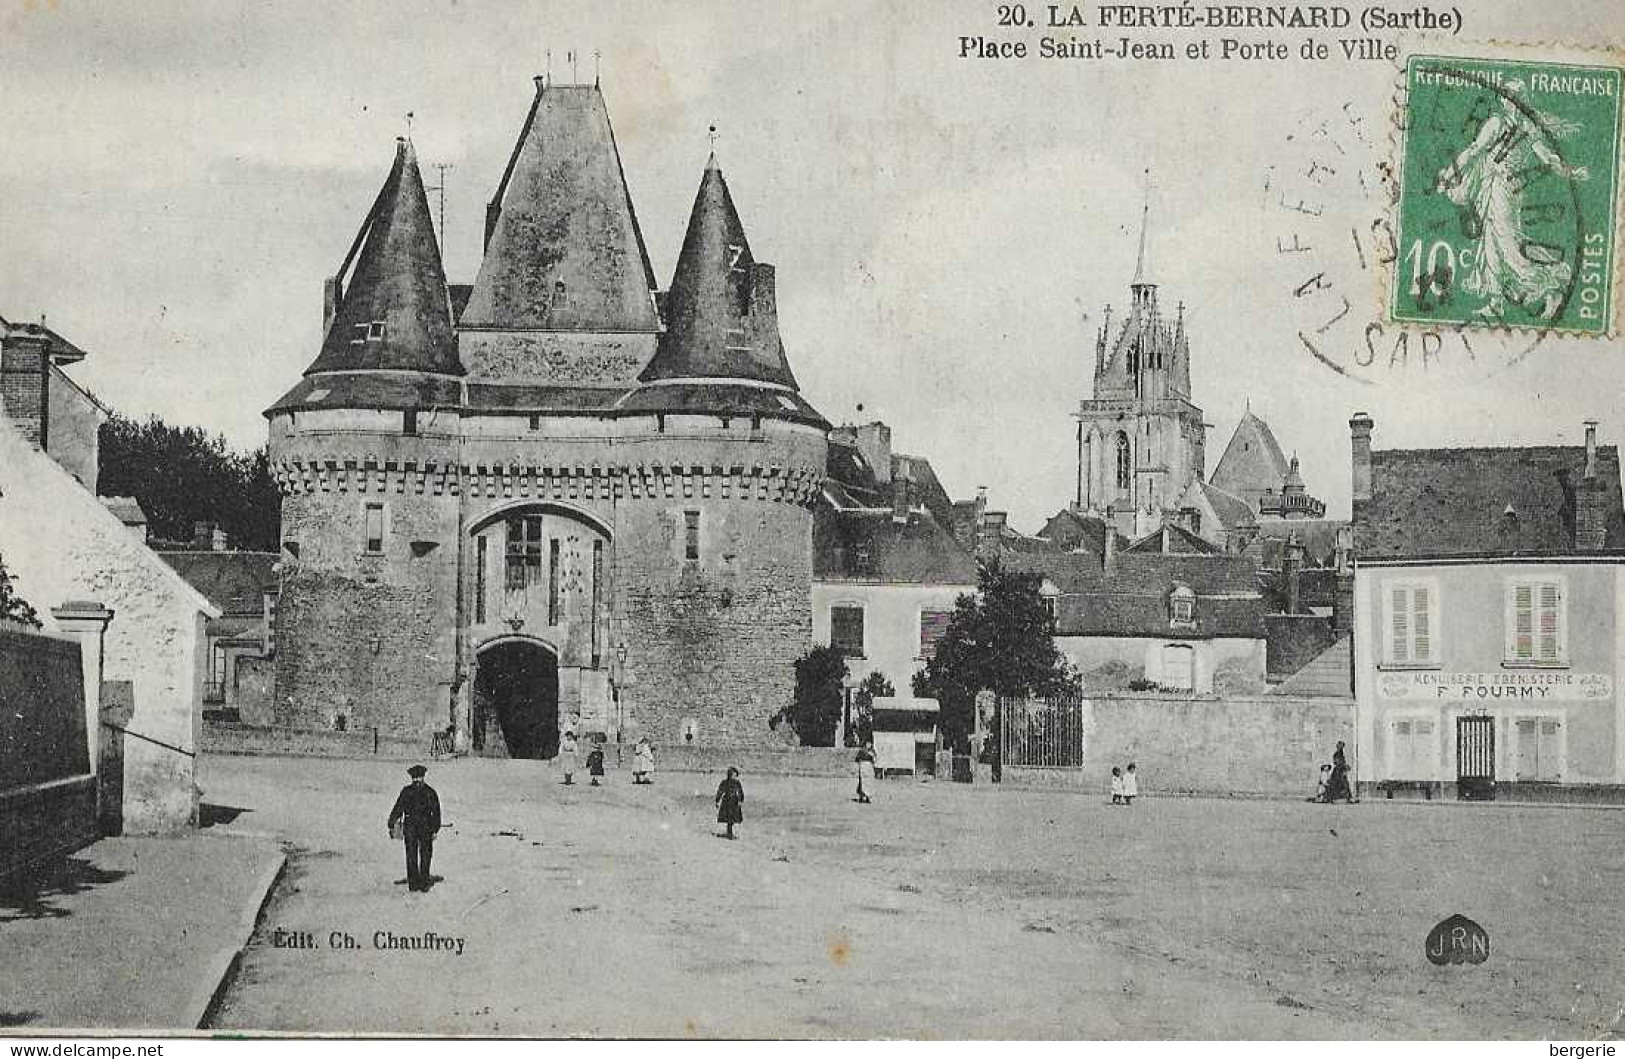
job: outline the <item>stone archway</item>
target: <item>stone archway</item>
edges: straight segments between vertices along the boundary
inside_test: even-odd
[[[474,714],[473,739],[475,752],[485,756],[542,759],[556,757],[559,740],[558,715],[559,691],[557,656],[538,640],[510,639],[489,644],[479,652],[474,691]]]

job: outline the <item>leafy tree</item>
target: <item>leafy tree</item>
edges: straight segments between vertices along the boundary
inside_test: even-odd
[[[890,697],[896,694],[895,688],[886,676],[879,671],[872,671],[855,690],[853,697],[853,723],[847,733],[847,746],[864,745],[873,740],[873,700],[878,697]]]
[[[279,539],[280,499],[264,448],[245,454],[232,451],[222,435],[211,436],[199,428],[171,426],[155,415],[140,422],[115,414],[100,431],[99,494],[135,496],[149,517],[151,534],[160,540],[190,541],[195,522],[214,522],[238,547],[275,551]]]
[[[802,746],[833,747],[844,701],[844,683],[848,673],[845,658],[839,650],[828,646],[815,646],[794,663],[796,682],[795,698],[785,713]]]
[[[36,629],[42,628],[42,623],[33,607],[16,593],[10,574],[0,557],[0,622],[10,622]]]
[[[974,727],[975,695],[985,688],[1002,697],[1054,696],[1081,691],[1078,677],[1053,643],[1050,619],[1039,593],[1042,577],[1036,573],[1006,570],[994,559],[981,569],[979,594],[960,596],[949,623],[925,669],[917,676],[916,692],[923,690],[939,701],[944,737],[956,747],[965,746]]]

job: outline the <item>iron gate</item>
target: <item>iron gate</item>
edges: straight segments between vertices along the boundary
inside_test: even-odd
[[[1493,717],[1484,715],[1461,716],[1457,720],[1457,783],[1458,797],[1464,800],[1493,800],[1495,796],[1495,722]]]
[[[1083,698],[1079,696],[1052,700],[1000,698],[1002,764],[1007,767],[1048,768],[1081,768],[1084,763]]]

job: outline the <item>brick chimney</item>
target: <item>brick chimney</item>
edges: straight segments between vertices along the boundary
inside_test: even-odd
[[[878,481],[883,483],[891,480],[891,430],[884,422],[876,421],[856,427],[856,443],[860,452],[873,471]]]
[[[1287,593],[1286,614],[1296,614],[1300,612],[1301,588],[1301,572],[1303,564],[1305,549],[1294,533],[1287,542],[1284,550],[1283,567],[1286,583]]]
[[[42,449],[46,447],[49,435],[50,338],[46,334],[20,328],[0,340],[0,408],[29,443]]]
[[[1352,506],[1353,522],[1358,525],[1364,522],[1368,505],[1372,495],[1372,461],[1371,438],[1375,423],[1370,415],[1362,411],[1354,414],[1349,421],[1351,436],[1352,464]]]
[[[1352,633],[1354,610],[1353,532],[1351,527],[1346,526],[1338,529],[1336,537],[1335,568],[1335,590],[1332,620],[1334,633],[1341,635]]]
[[[1589,419],[1585,424],[1585,459],[1582,479],[1575,493],[1575,547],[1577,551],[1600,550],[1606,545],[1608,502],[1605,488],[1598,475],[1596,434],[1597,422]]]
[[[892,521],[897,524],[907,524],[909,517],[912,486],[910,470],[907,461],[903,460],[900,465],[899,473],[892,478]]]

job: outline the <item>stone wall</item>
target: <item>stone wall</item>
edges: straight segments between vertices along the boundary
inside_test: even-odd
[[[771,746],[732,747],[698,746],[658,743],[654,745],[657,774],[671,772],[691,773],[710,776],[713,784],[721,780],[730,766],[739,768],[745,783],[753,776],[801,775],[839,777],[854,775],[853,750],[849,748],[831,748]],[[616,763],[615,747],[612,743],[605,751],[611,768],[630,772],[633,762],[632,745],[623,742],[620,763]]]
[[[1328,763],[1337,741],[1354,742],[1354,700],[1277,698],[1271,697],[1217,700],[1125,696],[1085,699],[1083,769],[1065,770],[1004,768],[1004,781],[1015,785],[1070,783],[1105,794],[1109,789],[1111,767],[1136,763],[1141,795],[1192,794],[1233,796],[1309,797],[1315,793],[1321,763]]]
[[[297,729],[210,720],[203,724],[200,751],[207,754],[369,758],[376,757],[390,760],[427,759],[431,756],[431,743],[429,737],[403,737],[374,732],[370,729],[344,731]]]
[[[298,557],[285,560],[283,585],[276,615],[276,700],[273,712],[277,725],[298,729],[325,729],[378,727],[391,735],[416,735],[447,727],[451,719],[451,690],[455,679],[458,522],[458,499],[406,491],[299,492],[284,498],[281,539],[298,547]],[[385,513],[382,553],[367,553],[367,505],[381,504]]]

